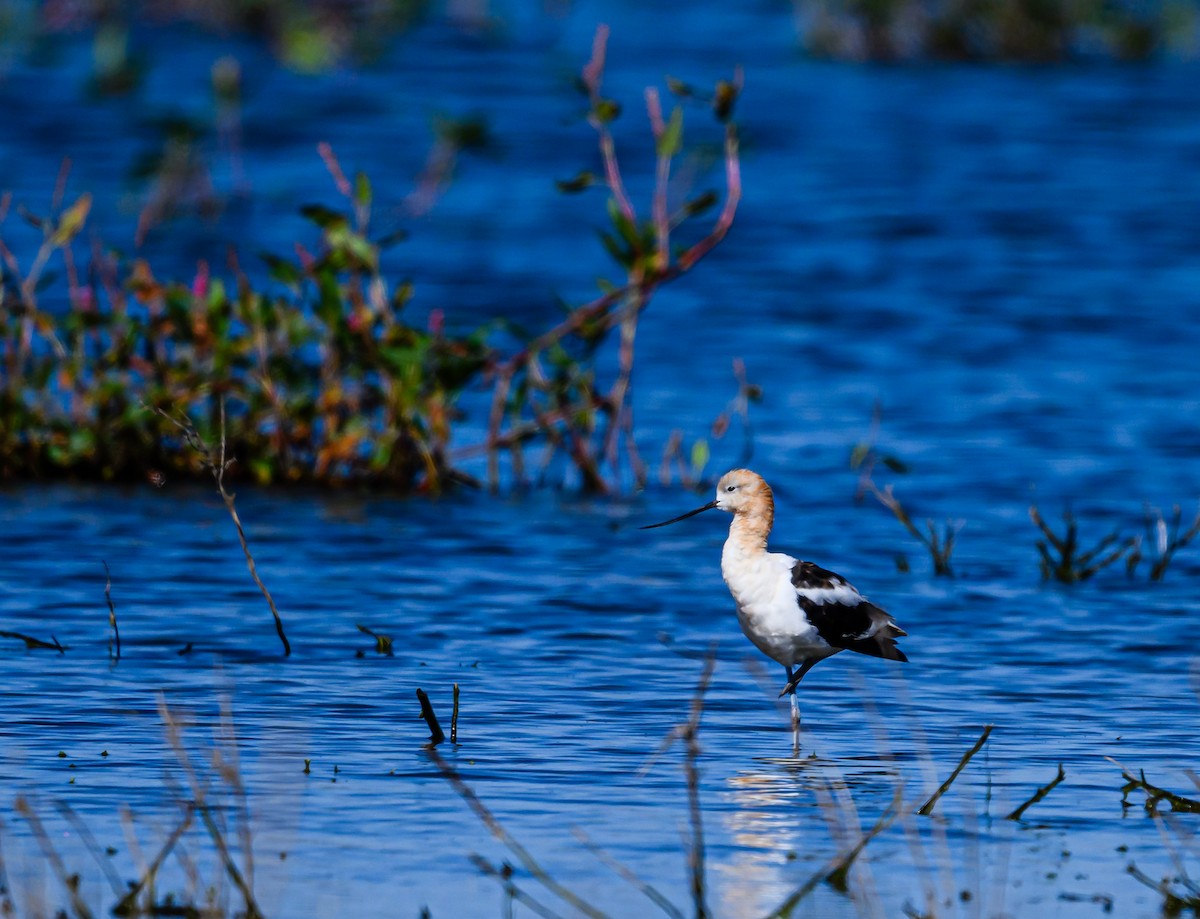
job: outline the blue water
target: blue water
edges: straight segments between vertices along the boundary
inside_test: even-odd
[[[581,301],[608,267],[595,235],[604,214],[601,193],[562,198],[551,183],[594,164],[594,146],[570,83],[599,20],[614,28],[606,90],[626,103],[616,138],[634,192],[645,192],[653,156],[639,107],[641,88],[666,73],[701,84],[743,63],[744,200],[731,235],[693,274],[660,292],[639,329],[635,401],[640,449],[655,466],[672,429],[712,441],[711,475],[741,460],[741,428],[713,441],[708,426],[736,391],[731,362],[740,357],[765,397],[751,408],[754,467],[774,485],[779,505],[774,546],[842,572],[907,628],[908,667],[839,655],[805,679],[802,757],[791,759],[787,715],[772,699],[782,676],[741,638],[717,567],[725,521],[712,514],[649,534],[634,529],[707,501],[675,484],[606,500],[579,499],[571,487],[407,500],[240,489],[237,505],[295,651],[285,660],[219,497],[173,481],[160,490],[29,486],[0,491],[0,628],[61,640],[65,655],[0,642],[0,845],[19,904],[66,902],[14,798],[27,795],[93,904],[114,900],[58,801],[81,815],[124,879],[139,874],[120,814],[126,805],[145,860],[175,826],[180,771],[157,712],[160,692],[182,723],[195,763],[207,763],[227,696],[251,813],[257,897],[268,916],[495,915],[502,889],[471,866],[468,853],[511,860],[426,757],[414,689],[424,687],[447,722],[453,682],[463,690],[458,746],[440,748],[507,828],[558,879],[613,915],[644,915],[647,902],[574,839],[574,825],[683,907],[689,903],[680,835],[688,816],[680,747],[653,755],[686,714],[708,648],[718,657],[700,739],[710,895],[719,916],[757,916],[775,907],[859,830],[839,834],[829,787],[849,786],[864,830],[877,820],[902,780],[907,801],[920,803],[990,723],[994,734],[930,817],[895,825],[867,847],[849,899],[821,886],[801,915],[895,915],[936,889],[940,915],[1097,916],[1110,895],[1116,916],[1157,916],[1160,899],[1124,873],[1131,860],[1155,879],[1173,872],[1171,832],[1121,802],[1119,762],[1184,795],[1197,762],[1194,627],[1200,544],[1181,550],[1160,584],[1114,567],[1072,588],[1040,582],[1030,501],[1053,523],[1071,506],[1087,545],[1115,528],[1140,533],[1144,507],[1181,503],[1190,521],[1200,490],[1200,106],[1193,63],[1143,67],[858,68],[803,61],[787,9],[766,3],[679,16],[662,6],[581,4],[552,15],[512,10],[500,32],[473,35],[438,19],[399,41],[377,65],[308,78],[277,69],[263,49],[164,30],[139,35],[151,66],[133,98],[89,100],[85,36],[57,38],[47,56],[16,57],[0,75],[0,183],[33,211],[46,209],[62,155],[73,159],[68,196],[92,190],[94,229],[128,251],[144,186],[129,178],[132,161],[162,142],[154,122],[177,110],[211,122],[207,68],[232,52],[245,69],[241,188],[214,138],[204,147],[224,210],[214,222],[184,216],[153,231],[142,250],[162,274],[224,263],[225,245],[284,252],[306,233],[297,205],[335,197],[314,147],[329,140],[346,166],[370,172],[380,198],[376,218],[411,230],[388,266],[416,283],[415,315],[439,309],[460,329],[504,314],[537,328],[557,317],[556,293]],[[872,498],[857,504],[849,450],[869,432],[874,403],[883,406],[878,448],[908,463],[908,475],[880,472],[918,519],[963,521],[952,579],[935,578],[926,552]],[[461,157],[451,187],[428,215],[412,220],[399,209],[427,152],[433,115],[485,115],[492,149]],[[1068,778],[1018,824],[1002,817],[1053,776],[1061,761]],[[124,653],[111,665],[103,561],[110,566]],[[204,836],[194,829],[187,844],[206,887],[222,877]],[[469,394],[457,447],[479,439],[483,391]],[[378,656],[357,623],[395,637],[395,656]],[[24,261],[33,251],[12,215],[0,230]],[[169,861],[160,889],[188,890],[187,870]],[[716,131],[695,111],[688,132],[715,142]],[[703,162],[697,187],[720,186],[720,172]],[[520,887],[550,900],[519,868]],[[214,777],[219,802],[237,802]]]

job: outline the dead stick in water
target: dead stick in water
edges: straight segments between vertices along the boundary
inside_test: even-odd
[[[416,693],[421,709],[421,716],[426,722],[431,732],[430,745],[438,745],[445,740],[445,736],[432,705],[426,693],[418,687]]]
[[[989,724],[984,729],[974,746],[964,754],[958,765],[932,796],[916,811],[920,815],[929,815],[942,795],[947,791],[972,758],[985,744],[994,726]]]
[[[451,734],[450,738],[452,743],[457,743],[457,724],[459,712],[459,705],[460,689],[458,683],[453,683],[453,706],[452,711]]]
[[[1065,774],[1062,763],[1059,763],[1056,777],[1047,784],[1039,788],[1034,795],[1005,817],[1013,821],[1019,820],[1025,811],[1030,807],[1044,798],[1055,787],[1065,779]]]
[[[266,599],[274,620],[275,627],[284,649],[284,656],[290,656],[291,650],[279,612],[270,593],[257,572],[255,561],[250,551],[243,527],[235,506],[235,495],[227,491],[224,484],[224,474],[235,460],[227,458],[225,411],[225,400],[223,394],[219,401],[221,438],[218,459],[188,420],[181,421],[160,408],[152,409],[179,429],[190,446],[200,454],[203,463],[212,473],[220,495],[235,525],[251,576]]]
[[[109,568],[106,561],[102,561],[106,574],[105,598],[109,609],[109,620],[113,633],[115,645],[115,661],[119,662],[121,654],[121,647],[119,631],[116,618],[115,607],[111,598],[111,578]],[[111,657],[113,657],[113,646],[110,644],[109,652]]]

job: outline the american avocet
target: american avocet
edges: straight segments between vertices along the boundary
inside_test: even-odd
[[[745,635],[762,652],[786,667],[787,681],[779,696],[791,695],[793,730],[798,739],[799,715],[796,690],[801,680],[815,664],[844,650],[900,661],[908,660],[894,640],[906,634],[884,610],[868,601],[844,578],[813,563],[766,550],[774,516],[773,491],[759,475],[743,468],[727,472],[718,482],[715,500],[681,516],[642,529],[665,526],[717,507],[734,515],[722,554],[721,573],[736,603],[738,620]]]

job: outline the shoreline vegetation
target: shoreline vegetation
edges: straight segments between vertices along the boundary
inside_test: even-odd
[[[634,442],[630,403],[636,331],[642,313],[660,287],[684,276],[722,241],[733,222],[741,193],[737,130],[732,116],[741,85],[740,73],[706,93],[672,80],[669,86],[678,103],[666,114],[657,88],[646,88],[644,102],[655,144],[654,185],[649,204],[641,212],[626,190],[611,128],[622,106],[601,93],[608,31],[601,26],[579,82],[598,141],[600,176],[586,169],[557,185],[564,194],[606,188],[609,228],[601,237],[618,271],[594,300],[569,309],[562,322],[509,348],[494,343],[496,326],[452,334],[437,309],[421,327],[404,316],[415,285],[383,276],[380,251],[397,240],[372,235],[372,182],[361,172],[348,177],[328,143],[318,150],[344,203],[339,209],[309,204],[300,211],[315,228],[318,242],[298,241],[293,256],[264,255],[268,282],[256,283],[233,249],[223,274],[201,262],[190,279],[159,277],[146,259],[127,259],[94,240],[87,255],[81,242],[93,198],[85,192],[63,207],[70,164],[64,164],[50,216],[33,215],[5,191],[0,206],[0,481],[61,478],[114,482],[206,477],[209,468],[180,432],[180,422],[192,426],[202,443],[228,442],[233,460],[229,476],[264,484],[290,483],[436,492],[465,476],[454,468],[450,446],[464,390],[492,387],[485,440],[458,451],[487,453],[489,487],[499,488],[501,456],[508,457],[515,482],[526,480],[525,449],[541,446],[541,469],[563,454],[585,489],[603,494],[615,489],[626,465],[639,485],[649,475]],[[725,195],[710,190],[668,207],[672,164],[684,151],[684,106],[707,108],[721,126]],[[22,218],[42,234],[33,256],[16,253],[5,239],[4,223]],[[615,336],[619,370],[606,390],[598,381],[595,363]],[[716,207],[708,233],[678,244],[677,231]]]

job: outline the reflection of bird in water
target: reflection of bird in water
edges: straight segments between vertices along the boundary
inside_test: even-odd
[[[879,758],[829,759],[814,755],[809,757],[756,758],[753,764],[726,779],[722,820],[734,844],[727,858],[714,860],[713,871],[722,878],[720,915],[738,919],[771,914],[796,891],[799,884],[830,864],[830,859],[863,837],[864,828],[855,800],[874,801],[890,796],[899,780],[895,765]],[[818,907],[807,915],[831,915]],[[840,908],[835,915],[848,913]]]
[[[791,695],[794,742],[798,748],[799,710],[795,692],[801,679],[815,664],[845,649],[897,661],[908,660],[894,640],[906,634],[883,609],[869,602],[844,578],[813,563],[767,551],[767,540],[775,517],[772,490],[760,476],[750,470],[740,469],[727,472],[719,481],[714,501],[683,515],[642,529],[668,525],[716,507],[735,515],[722,554],[721,572],[736,602],[739,622],[744,633],[758,649],[787,668],[787,682],[779,696]]]

